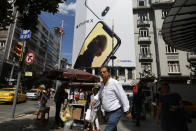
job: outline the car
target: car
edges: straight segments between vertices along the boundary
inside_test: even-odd
[[[13,102],[15,94],[16,88],[4,88],[0,89],[0,102]],[[18,97],[17,102],[25,102],[26,100],[26,96],[27,98],[26,94],[23,93],[22,89],[19,89],[18,92]]]
[[[27,99],[33,99],[37,100],[38,99],[40,90],[38,89],[32,89],[26,93],[27,97]]]
[[[182,102],[184,109],[190,116],[195,117],[196,117],[196,102],[195,102],[188,100],[182,100]]]

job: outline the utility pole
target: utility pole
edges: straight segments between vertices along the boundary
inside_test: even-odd
[[[11,81],[13,74],[13,73],[15,66],[15,56],[13,60],[14,64],[13,63],[12,67],[9,80],[9,85],[11,85]]]
[[[17,80],[16,91],[15,92],[13,104],[12,109],[12,118],[14,118],[14,117],[16,106],[18,96],[18,92],[21,79],[22,70],[24,62],[24,54],[26,46],[26,40],[24,40],[23,45],[24,45],[23,48],[23,53],[22,51],[23,56],[22,60],[20,62],[19,66],[19,70]]]
[[[60,32],[59,31],[60,35],[60,43],[59,56],[57,69],[60,69],[61,67],[61,63],[62,55],[61,57],[62,53],[62,43],[64,31],[63,33],[62,29],[64,29],[63,25],[64,27],[64,20],[62,20]],[[60,82],[57,80],[56,83],[56,91]]]
[[[114,45],[114,19],[112,22],[112,53],[110,59],[112,59],[112,64],[111,75],[113,75],[114,71],[113,66],[114,68],[114,59],[116,59],[116,56],[114,56],[114,51],[113,53]]]

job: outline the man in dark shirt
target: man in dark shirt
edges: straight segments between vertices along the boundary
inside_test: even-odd
[[[161,85],[161,95],[159,98],[159,100],[157,110],[156,119],[159,124],[159,117],[160,115],[161,123],[161,128],[166,131],[189,131],[188,127],[183,115],[182,111],[183,109],[181,103],[181,97],[179,94],[175,93],[170,93],[169,86],[167,82],[162,82]]]
[[[69,98],[68,97],[68,93],[66,92],[65,91],[65,87],[69,86],[68,85],[68,82],[65,82],[61,85],[63,86],[58,87],[56,93],[54,97],[54,100],[56,104],[56,108],[55,121],[56,124],[61,124],[61,126],[63,126],[63,122],[61,120],[59,115],[60,113],[61,107],[65,105],[64,104],[65,99]]]

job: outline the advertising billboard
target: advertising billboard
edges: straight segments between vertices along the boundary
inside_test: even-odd
[[[113,53],[116,57],[114,61],[114,66],[129,67],[135,67],[135,57],[134,34],[133,20],[132,5],[132,1],[128,0],[97,0],[80,0],[76,2],[75,28],[74,26],[74,39],[72,61],[72,65],[76,68],[83,68],[100,67],[104,65],[112,66],[111,57]]]

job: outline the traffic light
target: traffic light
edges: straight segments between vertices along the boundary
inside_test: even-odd
[[[14,45],[14,49],[15,53],[14,54],[16,58],[21,59],[22,59],[23,49],[23,43],[19,42],[15,42]]]

